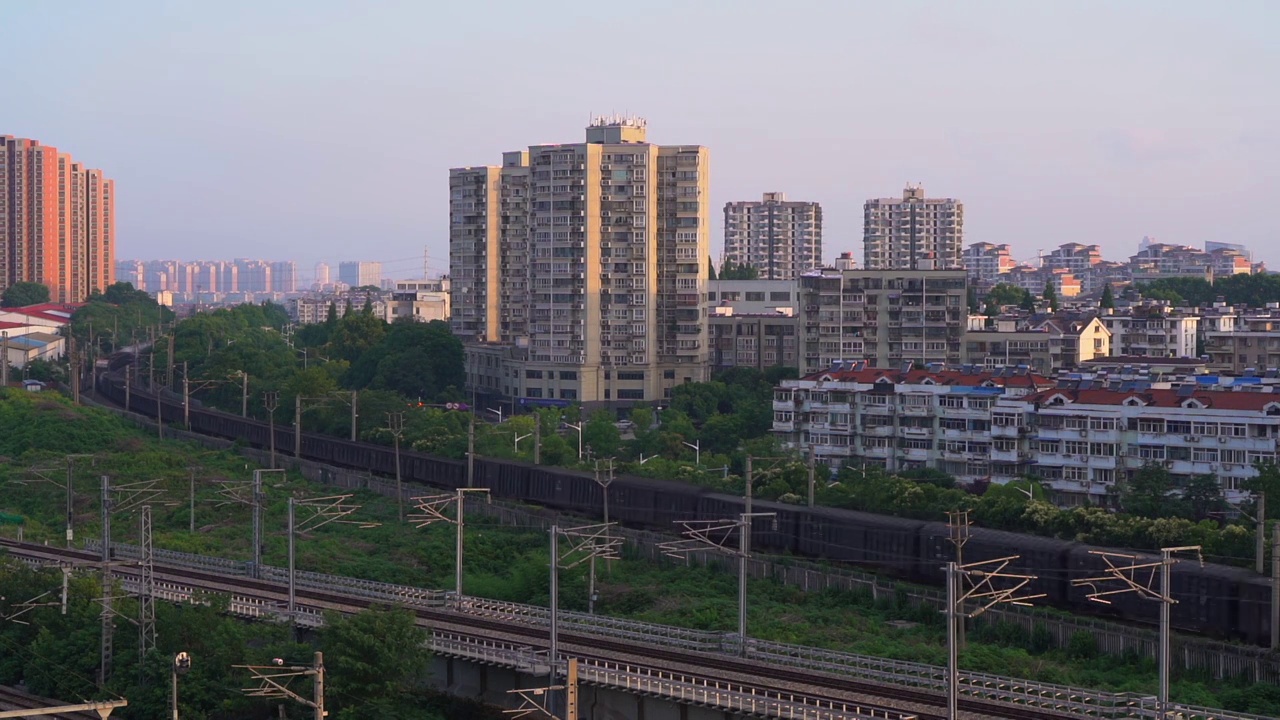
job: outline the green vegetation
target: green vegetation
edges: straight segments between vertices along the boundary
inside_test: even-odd
[[[1116,306],[1113,291],[1110,283],[1107,283],[1104,288],[1101,297],[1099,305],[1101,309],[1114,309]]]
[[[111,285],[102,293],[92,295],[84,306],[77,310],[70,325],[71,334],[82,348],[92,348],[99,353],[108,354],[137,340],[147,339],[155,328],[170,325],[175,317],[172,311],[156,303],[146,292],[134,289],[131,284],[122,282]]]
[[[248,553],[248,508],[238,504],[219,505],[218,480],[247,478],[249,467],[236,455],[159,442],[101,411],[77,409],[54,397],[9,392],[0,403],[0,451],[11,459],[0,467],[0,481],[13,490],[0,497],[0,511],[27,516],[27,538],[60,541],[63,489],[38,481],[14,487],[14,479],[32,479],[31,466],[57,466],[67,452],[99,451],[94,460],[78,460],[76,520],[78,537],[96,537],[96,476],[107,473],[121,481],[157,478],[175,504],[155,504],[155,541],[158,547],[245,559]],[[419,717],[405,709],[421,699],[402,690],[417,670],[416,640],[402,615],[374,614],[334,623],[305,647],[290,645],[283,630],[272,625],[232,623],[213,609],[159,605],[161,654],[148,661],[142,684],[136,684],[136,634],[119,629],[114,691],[127,694],[136,717],[157,716],[168,656],[182,649],[192,653],[197,665],[182,683],[192,717],[250,717],[261,708],[235,695],[243,680],[226,667],[278,657],[305,661],[315,646],[325,651],[339,717],[357,717],[345,707],[376,707],[378,717]],[[936,611],[916,609],[902,596],[873,598],[864,593],[806,593],[767,582],[750,584],[750,630],[755,637],[937,664],[945,660],[942,618]],[[453,529],[441,523],[418,531],[396,522],[396,510],[388,498],[358,492],[360,520],[381,521],[374,529],[335,524],[300,536],[297,568],[428,587],[452,587]],[[628,556],[599,570],[599,613],[729,633],[736,625],[736,579],[723,571],[654,564]],[[74,581],[74,610],[66,618],[43,608],[30,625],[0,624],[0,682],[27,681],[34,691],[60,697],[84,697],[96,666],[97,614],[88,600],[98,592],[91,579]],[[1096,657],[1096,647],[1084,640],[1053,649],[1041,630],[1028,634],[1003,626],[977,625],[960,663],[973,670],[1118,691],[1151,692],[1156,676],[1150,661]],[[547,538],[535,530],[498,527],[478,518],[467,522],[466,593],[547,606],[549,592]],[[1280,711],[1280,700],[1264,689],[1187,677],[1174,684],[1175,699],[1268,714]],[[289,495],[332,495],[332,489],[273,474],[266,490],[266,561],[279,566],[285,563],[284,515]],[[12,569],[13,577],[0,575],[8,602],[19,602],[54,587],[57,579]],[[561,572],[561,601],[568,611],[586,609],[586,566]],[[925,493],[947,507],[945,480],[926,473],[918,480],[886,479],[914,485],[880,493]],[[188,531],[188,468],[197,465],[196,533]],[[124,515],[114,523],[118,541],[133,542],[134,520]],[[1017,488],[995,488],[987,495],[1016,506]],[[860,487],[874,487],[876,478],[848,489],[851,498],[869,497]],[[27,436],[13,437],[17,427],[29,427]]]
[[[1014,285],[1002,283],[994,286],[985,298],[984,314],[991,318],[1000,314],[1002,308],[1015,305],[1024,310],[1033,311],[1035,307],[1035,298],[1025,289]]]
[[[158,478],[175,504],[155,505],[155,541],[158,547],[244,559],[249,555],[249,511],[244,505],[216,505],[219,479],[247,479],[250,468],[233,453],[201,451],[178,443],[159,443],[104,412],[75,408],[55,397],[9,392],[0,403],[0,451],[11,459],[0,468],[0,481],[10,488],[34,466],[63,468],[62,453],[99,451],[96,460],[78,460],[76,518],[78,537],[96,536],[95,477],[103,472],[124,481]],[[235,695],[243,680],[226,667],[280,656],[305,662],[314,647],[291,646],[279,627],[229,622],[213,609],[160,606],[160,654],[148,661],[144,684],[135,686],[136,633],[118,630],[116,690],[128,695],[138,717],[157,716],[169,654],[184,649],[196,658],[195,669],[182,682],[192,718],[254,717],[260,707]],[[863,593],[807,593],[766,582],[752,582],[750,627],[753,636],[915,661],[943,662],[943,625],[936,611],[912,608],[901,595],[874,600]],[[361,492],[359,518],[383,523],[369,530],[335,524],[300,536],[297,565],[302,569],[431,587],[451,587],[453,529],[441,523],[418,531],[397,523],[390,500]],[[421,658],[403,616],[367,615],[334,625],[312,641],[326,652],[338,717],[356,717],[354,708],[376,707],[378,717],[431,717],[401,709],[422,698],[405,694],[372,701],[402,687]],[[731,631],[736,625],[736,582],[730,572],[650,563],[629,556],[600,570],[598,612],[713,631]],[[64,697],[84,697],[96,665],[97,615],[88,599],[97,592],[91,580],[77,579],[73,594],[77,609],[64,618],[52,609],[42,609],[30,626],[0,624],[0,683],[25,679],[35,692]],[[1042,630],[1028,634],[1003,626],[977,626],[961,663],[973,670],[1121,691],[1151,692],[1156,677],[1150,661],[1099,657],[1086,637],[1064,649],[1052,649]],[[546,538],[542,532],[496,526],[474,517],[467,523],[466,590],[469,594],[546,605],[549,591]],[[35,481],[0,496],[0,512],[26,515],[28,538],[60,540],[63,489]],[[1261,713],[1280,712],[1274,688],[1218,683],[1183,676],[1174,686],[1175,699]],[[312,486],[291,475],[268,482],[266,562],[279,566],[285,563],[284,515],[290,494],[326,495],[333,489]],[[582,610],[586,603],[585,566],[562,572],[561,597],[565,609]],[[28,575],[22,582],[2,576],[8,602],[21,601],[54,587],[56,577]],[[940,478],[926,475],[899,491],[932,493],[939,503],[950,490]],[[197,465],[196,533],[189,532],[186,497],[190,467]],[[116,539],[131,543],[135,524],[126,515],[115,522]],[[1019,490],[1008,488],[1007,502],[1015,504]],[[30,428],[25,436],[13,436],[18,427]],[[903,619],[916,625],[889,625]]]
[[[746,264],[737,264],[730,260],[726,260],[722,266],[718,276],[719,280],[754,280],[759,278],[759,272],[756,267]]]
[[[1220,297],[1228,304],[1262,307],[1271,302],[1280,302],[1280,276],[1269,274],[1240,274],[1218,278],[1211,283],[1201,278],[1165,278],[1140,285],[1137,289],[1147,298],[1168,301],[1175,305],[1198,306],[1210,305]]]
[[[40,283],[26,282],[16,282],[5,289],[0,299],[0,306],[12,308],[33,305],[50,302],[50,293],[48,287]]]
[[[1057,293],[1052,281],[1051,280],[1046,282],[1045,288],[1042,294],[1042,298],[1049,304],[1051,311],[1056,313],[1059,308]]]

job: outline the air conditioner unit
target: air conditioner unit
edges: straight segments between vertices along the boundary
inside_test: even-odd
[[[1194,435],[1188,435],[1184,437],[1184,441],[1192,443],[1199,443],[1199,437]]]
[[[1221,445],[1227,443],[1228,439],[1228,438],[1219,436],[1218,441]]]
[[[1079,436],[1082,437],[1087,437],[1087,430],[1080,430],[1079,432]]]

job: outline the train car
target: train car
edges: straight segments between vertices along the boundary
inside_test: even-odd
[[[919,535],[924,522],[920,521],[832,508],[819,507],[807,511],[807,520],[798,523],[796,550],[801,554],[863,566],[883,568],[902,576],[910,575],[917,563]]]
[[[1184,558],[1172,567],[1170,582],[1172,596],[1176,602],[1171,609],[1171,622],[1175,628],[1199,633],[1218,638],[1233,638],[1239,635],[1239,601],[1242,584],[1256,576],[1250,570],[1211,564],[1201,566],[1197,561]]]
[[[611,517],[629,526],[653,529],[662,532],[674,531],[677,521],[698,518],[699,499],[706,489],[687,484],[637,476],[619,476],[610,487]]]
[[[1238,623],[1236,635],[1241,640],[1252,644],[1264,646],[1270,642],[1271,626],[1272,581],[1268,578],[1248,572],[1249,577],[1245,578],[1239,587],[1237,597],[1237,615]]]

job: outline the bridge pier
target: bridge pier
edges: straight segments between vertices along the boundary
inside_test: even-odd
[[[427,682],[430,688],[452,695],[507,709],[516,707],[520,702],[519,696],[507,693],[511,689],[541,687],[547,684],[546,675],[535,676],[509,668],[474,662],[468,659],[435,655]],[[632,694],[608,688],[583,685],[579,690],[579,720],[740,720],[741,716],[709,708],[680,704],[659,698]]]

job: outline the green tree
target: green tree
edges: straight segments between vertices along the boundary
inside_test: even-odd
[[[970,285],[967,290],[967,303],[969,314],[975,314],[979,312],[981,308],[981,306],[976,288]]]
[[[1029,291],[1022,289],[1022,293],[1021,298],[1018,304],[1019,308],[1028,312],[1034,312],[1036,308],[1035,300]]]
[[[330,330],[336,328],[338,320],[336,304],[335,302],[331,301],[328,306],[326,316],[325,324]]]
[[[1170,473],[1163,466],[1149,463],[1138,470],[1122,484],[1120,492],[1121,504],[1126,512],[1142,517],[1151,518],[1159,518],[1173,516],[1179,514],[1181,499],[1174,494],[1174,484]]]
[[[735,263],[727,259],[720,270],[719,279],[724,280],[751,280],[758,279],[759,275],[758,269],[751,265]]]
[[[711,258],[709,256],[707,260],[708,272],[708,276],[709,280],[717,280],[717,275],[715,266]]]
[[[1104,309],[1113,309],[1116,307],[1114,295],[1110,283],[1105,285],[1100,302],[1100,307]]]
[[[988,303],[1000,307],[1020,304],[1025,296],[1027,292],[1020,287],[1005,283],[1001,283],[994,286],[988,293],[986,299]]]
[[[1043,292],[1043,298],[1049,305],[1051,312],[1057,312],[1059,308],[1057,292],[1051,279],[1050,281],[1047,281]]]
[[[1225,504],[1217,478],[1211,474],[1194,475],[1183,489],[1182,498],[1189,509],[1194,519],[1198,521],[1208,519],[1215,513],[1225,509]]]
[[[403,609],[391,610],[371,609],[352,616],[329,613],[319,639],[327,672],[327,688],[337,720],[354,720],[372,717],[409,719],[418,715],[409,713],[416,701],[407,691],[425,672],[430,664],[425,646],[427,633],[417,626],[413,614]]]
[[[601,410],[592,414],[582,428],[584,446],[589,446],[594,457],[613,457],[617,455],[621,442],[620,433],[614,422],[614,417],[607,411]]]
[[[13,284],[6,288],[0,300],[0,306],[7,307],[20,307],[50,302],[50,293],[48,287],[40,283],[22,281]]]

